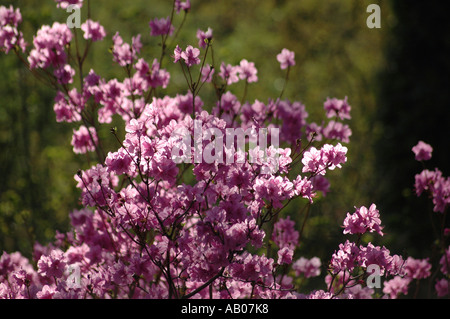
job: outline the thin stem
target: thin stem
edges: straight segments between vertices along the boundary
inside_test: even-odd
[[[290,70],[290,66],[288,66],[285,78],[283,87],[279,97],[280,101],[285,91],[287,84],[287,83],[289,79]]]

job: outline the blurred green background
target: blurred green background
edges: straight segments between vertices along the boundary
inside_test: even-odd
[[[431,212],[430,201],[425,198],[416,198],[413,192],[414,175],[423,168],[415,161],[411,148],[421,139],[433,145],[435,152],[429,168],[440,167],[446,175],[450,174],[448,127],[450,123],[449,98],[449,70],[450,24],[439,2],[388,0],[357,1],[353,0],[215,0],[191,0],[192,8],[175,44],[197,46],[196,30],[214,29],[214,50],[216,60],[236,65],[244,58],[255,63],[260,81],[250,85],[247,98],[264,102],[279,95],[285,75],[275,57],[284,47],[296,52],[296,59],[284,97],[304,103],[312,121],[320,122],[324,119],[323,104],[327,97],[348,98],[352,111],[352,120],[348,122],[353,132],[349,146],[348,162],[342,170],[336,170],[329,175],[332,187],[329,194],[312,206],[299,252],[307,257],[320,256],[326,261],[344,238],[340,226],[347,212],[354,212],[354,207],[376,203],[380,211],[386,234],[381,241],[374,238],[368,238],[386,246],[394,253],[401,253],[419,258],[429,256],[435,239],[432,226],[437,220]],[[53,239],[56,231],[68,231],[68,212],[80,206],[73,176],[79,168],[86,168],[85,157],[73,154],[70,143],[73,124],[56,123],[53,108],[54,92],[33,78],[13,54],[0,54],[0,177],[0,251],[20,251],[29,256],[35,240],[45,244]],[[167,17],[170,13],[172,0],[134,0],[126,3],[116,0],[98,0],[91,3],[92,17],[104,26],[108,34],[104,41],[93,45],[85,70],[93,66],[96,72],[107,79],[114,77],[123,78],[123,71],[113,63],[109,51],[112,35],[118,30],[127,42],[136,34],[141,34],[144,46],[142,56],[149,61],[160,55],[159,38],[149,37],[149,19]],[[40,25],[66,21],[69,13],[57,8],[54,1],[19,0],[15,1],[0,0],[0,5],[20,7],[24,20],[21,27],[29,44]],[[187,93],[183,76],[167,57],[162,66],[172,72],[171,85],[163,94]],[[381,29],[368,29],[366,7],[373,2],[381,6]],[[303,221],[299,201],[289,205],[289,212],[300,226]],[[206,104],[214,103],[212,91],[207,87],[200,93]],[[111,140],[110,149],[117,147],[108,132],[111,125],[105,125],[99,135]],[[239,96],[243,89],[236,85],[229,88]],[[176,17],[175,25],[180,25],[181,15]]]

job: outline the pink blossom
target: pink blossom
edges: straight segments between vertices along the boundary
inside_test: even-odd
[[[181,58],[183,58],[183,59],[188,67],[189,67],[193,65],[198,64],[201,62],[199,58],[198,57],[200,54],[200,50],[197,48],[195,48],[190,45],[188,45],[186,49],[186,50],[181,52]]]
[[[339,250],[335,251],[331,258],[330,265],[331,269],[334,274],[337,274],[342,271],[345,270],[349,272],[352,272],[356,265],[357,260],[360,251],[358,247],[353,243],[347,240],[345,243],[339,245]]]
[[[67,9],[69,5],[72,5],[77,6],[80,8],[81,8],[83,4],[83,0],[55,0],[56,4],[57,2],[57,7],[63,9]]]
[[[5,52],[7,54],[13,49],[17,47],[18,48],[25,52],[26,47],[27,43],[24,40],[22,32],[17,30],[16,28],[9,25],[3,26],[0,25],[0,50]]]
[[[322,192],[323,196],[326,196],[330,189],[330,183],[327,178],[326,178],[322,175],[315,175],[311,180],[312,184],[312,188],[314,191],[318,191]]]
[[[316,195],[314,191],[313,184],[310,179],[306,178],[308,177],[303,177],[299,175],[293,182],[294,190],[295,195],[300,196],[307,199],[312,203],[313,199]],[[322,175],[318,175],[316,176],[320,176]]]
[[[73,129],[73,135],[71,143],[73,147],[74,153],[80,154],[84,154],[88,152],[92,152],[95,151],[95,147],[98,143],[98,139],[96,131],[94,127],[90,127],[88,130],[83,124],[78,130]]]
[[[321,133],[325,138],[330,139],[335,139],[340,141],[344,143],[349,143],[352,132],[348,125],[340,122],[337,122],[333,120],[331,120],[326,126],[321,129]]]
[[[0,26],[2,27],[8,25],[17,28],[18,26],[22,21],[22,16],[19,8],[14,9],[12,5],[8,8],[4,6],[0,6]]]
[[[81,112],[84,107],[84,103],[78,92],[77,93],[75,88],[69,92],[69,96],[67,98],[63,93],[59,91],[55,97],[54,102],[55,100],[54,109],[55,113],[57,122],[76,122],[81,120]]]
[[[159,18],[161,19],[155,18],[156,19],[150,21],[149,24],[151,30],[150,35],[153,36],[166,35],[170,35],[174,32],[174,28],[169,17],[166,18]]]
[[[297,276],[303,275],[306,278],[315,277],[320,275],[321,271],[321,262],[319,258],[318,257],[314,257],[310,259],[308,259],[304,257],[300,257],[299,259],[294,262],[292,267],[295,272]]]
[[[273,233],[272,235],[272,239],[277,246],[281,248],[286,247],[294,248],[298,245],[299,235],[298,231],[295,230],[295,222],[291,220],[289,216],[286,218],[280,218],[274,225]]]
[[[51,251],[49,255],[42,255],[37,264],[39,274],[43,276],[52,278],[53,277],[57,278],[61,278],[64,272],[66,265],[66,263],[63,251],[59,250],[60,249],[56,249]]]
[[[332,170],[336,168],[341,168],[341,164],[345,163],[347,160],[346,154],[348,149],[339,143],[335,146],[328,144],[326,144],[319,150],[314,147],[310,147],[310,149],[303,154],[302,162],[304,166],[303,167],[302,172],[310,172],[314,175],[318,174],[325,175],[327,169]]]
[[[441,269],[440,267],[440,271],[444,274],[450,274],[450,245],[445,251],[439,262]]]
[[[53,296],[58,292],[57,288],[54,284],[52,285],[44,285],[41,291],[37,292],[37,298],[40,299],[53,299]]]
[[[245,59],[241,60],[241,61],[237,70],[240,79],[246,80],[249,83],[256,82],[258,81],[257,70],[253,62],[250,62]]]
[[[414,188],[415,186],[416,195],[419,196],[425,191],[429,192],[431,196],[434,205],[433,209],[435,212],[439,212],[443,213],[450,203],[450,178],[446,178],[442,176],[442,172],[436,168],[433,172],[426,169],[419,174],[415,174],[415,181]]]
[[[302,172],[310,172],[315,173],[320,172],[320,174],[325,174],[325,170],[323,169],[324,165],[322,157],[321,151],[314,147],[311,147],[309,150],[304,153],[302,160],[303,167]]]
[[[294,252],[294,251],[291,247],[287,246],[283,247],[284,248],[279,249],[277,253],[278,257],[277,263],[280,265],[287,264],[291,264]]]
[[[36,35],[33,40],[34,47],[30,52],[28,59],[31,68],[46,68],[51,66],[56,67],[66,64],[67,60],[65,49],[66,45],[72,40],[72,33],[66,24],[62,24],[55,21],[51,27],[47,25],[42,26],[40,30],[38,30]]]
[[[273,268],[273,259],[269,258],[265,256],[253,255],[248,253],[237,259],[237,262],[230,265],[230,270],[231,274],[237,278],[250,281],[255,281],[268,276],[271,275]]]
[[[277,59],[280,64],[281,69],[285,69],[296,64],[295,59],[295,53],[285,48],[277,55]]]
[[[204,48],[206,48],[208,43],[212,40],[213,34],[213,30],[210,28],[208,28],[207,31],[203,31],[199,29],[198,28],[196,36],[199,41],[198,43],[199,47]]]
[[[347,98],[346,96],[343,100],[341,100],[334,98],[333,99],[327,98],[326,102],[324,104],[324,109],[326,110],[326,114],[328,118],[337,117],[341,119],[342,120],[347,119],[351,119],[350,113],[351,107],[348,103]]]
[[[391,299],[396,299],[401,294],[406,295],[408,294],[409,284],[411,280],[411,279],[407,278],[403,278],[399,276],[395,276],[393,279],[384,282],[383,293],[387,294]]]
[[[220,72],[218,75],[224,79],[228,86],[229,85],[235,83],[239,81],[239,75],[238,77],[239,67],[237,66],[233,66],[229,64],[225,64],[223,61],[220,66]]]
[[[188,12],[189,11],[191,7],[190,0],[186,0],[183,2],[180,0],[175,0],[175,9],[178,14],[182,10],[186,12]]]
[[[207,64],[203,67],[202,72],[202,77],[201,81],[204,82],[211,82],[214,74],[215,70],[211,65]]]
[[[73,82],[73,78],[75,74],[75,70],[68,64],[65,65],[60,67],[54,70],[54,74],[60,84],[69,84]]]
[[[15,10],[11,5],[8,9],[4,6],[0,6],[0,50],[4,50],[7,55],[10,50],[14,49],[15,47],[19,48],[24,52],[26,48],[26,43],[23,37],[22,32],[17,29],[22,20],[20,9],[16,8]]]
[[[442,297],[446,296],[450,294],[450,283],[448,279],[443,278],[441,279],[436,281],[436,282],[435,286],[434,286],[437,293],[438,297]]]
[[[129,155],[126,150],[122,149],[118,151],[113,153],[109,152],[106,158],[105,163],[108,168],[109,171],[113,172],[118,175],[126,174],[130,171],[131,167],[130,166],[132,163],[132,159]]]
[[[179,46],[180,45],[176,45],[176,48],[174,50],[174,57],[173,55],[174,60],[173,62],[175,63],[179,61],[182,57],[181,55],[183,51]]]
[[[408,278],[415,279],[423,279],[429,277],[431,274],[431,265],[428,258],[422,259],[415,259],[411,257],[406,258],[405,267],[406,274]]]
[[[106,34],[105,30],[103,26],[101,26],[99,22],[91,21],[93,20],[87,19],[86,22],[81,25],[81,29],[84,33],[83,37],[86,39],[90,39],[95,42],[103,40],[105,38]]]
[[[322,290],[318,290],[311,292],[307,297],[307,299],[331,299],[333,298],[333,294],[330,292],[329,292]]]
[[[376,232],[382,236],[383,235],[380,216],[379,212],[376,208],[376,204],[372,204],[368,209],[364,206],[357,208],[354,214],[347,213],[347,217],[345,219],[343,224],[344,228],[344,234],[350,233],[351,234],[363,234],[367,232]]]
[[[432,156],[432,154],[433,148],[428,144],[422,141],[419,141],[418,144],[413,147],[412,150],[413,151],[415,155],[415,159],[418,161],[423,161],[430,160]]]
[[[264,199],[270,202],[274,207],[278,208],[282,207],[281,201],[290,198],[293,194],[293,184],[286,177],[284,178],[280,176],[275,177],[273,176],[267,179],[262,177],[258,177],[255,181],[254,188],[256,192],[256,199]]]
[[[306,126],[306,118],[308,117],[308,113],[304,105],[300,102],[296,101],[292,102],[286,99],[287,100],[277,100],[275,103],[275,110],[274,114],[276,118],[282,119],[283,125],[281,126],[280,139],[290,142],[293,145],[295,145],[298,139],[301,139],[303,126]]]
[[[133,61],[137,58],[137,54],[139,53],[142,46],[140,39],[140,35],[132,38],[132,45],[124,42],[122,38],[117,31],[113,37],[113,46],[112,50],[113,56],[114,61],[118,63],[121,66],[125,66],[133,63]]]

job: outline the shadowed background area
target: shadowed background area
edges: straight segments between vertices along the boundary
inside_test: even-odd
[[[321,121],[324,117],[323,103],[327,97],[347,98],[352,108],[352,119],[349,124],[353,131],[346,166],[330,174],[331,192],[312,206],[299,252],[310,258],[316,255],[326,260],[344,238],[340,226],[347,212],[354,212],[354,206],[377,204],[387,235],[380,242],[394,253],[404,253],[418,257],[428,256],[433,246],[433,217],[429,200],[414,197],[414,175],[422,169],[410,149],[421,139],[431,144],[434,150],[431,169],[439,166],[445,175],[450,174],[448,136],[445,132],[450,124],[450,112],[448,108],[450,24],[443,9],[428,2],[391,0],[365,1],[343,0],[316,1],[276,0],[227,0],[211,1],[191,0],[192,8],[176,41],[180,46],[197,45],[196,30],[213,28],[215,59],[235,65],[244,58],[255,63],[260,81],[249,86],[247,99],[265,102],[280,95],[285,75],[275,57],[284,47],[295,52],[296,66],[292,69],[284,97],[305,103],[311,121]],[[87,168],[86,157],[73,154],[70,143],[73,125],[56,122],[53,107],[54,92],[32,77],[13,54],[0,56],[0,177],[0,251],[20,251],[29,256],[35,241],[46,243],[53,240],[56,232],[69,230],[69,211],[80,207],[73,177],[78,169]],[[104,78],[123,77],[123,70],[113,63],[109,50],[114,32],[119,31],[126,41],[138,33],[142,35],[143,48],[142,55],[148,61],[160,56],[160,38],[151,38],[147,22],[156,17],[168,17],[172,1],[133,0],[130,4],[115,0],[99,1],[91,3],[92,19],[100,22],[107,30],[107,39],[94,45],[86,63]],[[70,14],[56,7],[55,2],[30,0],[2,1],[0,5],[20,7],[24,21],[20,27],[28,44],[42,24],[65,21]],[[184,77],[167,56],[162,64],[172,75],[169,89],[159,93],[171,95],[187,93]],[[381,29],[368,29],[366,7],[372,2],[381,6]],[[108,130],[113,124],[122,127],[120,121],[103,127],[99,136],[111,140],[107,146],[112,150],[118,148]],[[299,213],[302,203],[293,202],[288,212],[301,227],[304,218]],[[208,87],[200,93],[206,105],[214,104],[214,94]],[[181,14],[175,18],[175,25],[179,25],[183,19]],[[241,87],[233,92],[238,96],[243,95]]]

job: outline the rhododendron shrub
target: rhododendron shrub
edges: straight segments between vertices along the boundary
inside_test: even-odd
[[[56,233],[55,241],[47,245],[35,244],[32,262],[18,252],[2,254],[0,258],[0,298],[352,298],[372,298],[377,288],[367,284],[374,268],[382,278],[393,278],[383,284],[382,296],[396,298],[400,293],[407,294],[409,282],[430,276],[431,265],[428,260],[417,260],[392,254],[387,248],[361,242],[365,233],[384,235],[379,212],[374,204],[357,208],[343,219],[343,233],[350,238],[339,245],[329,260],[298,254],[302,230],[286,212],[286,207],[297,198],[309,209],[321,192],[325,196],[330,187],[327,175],[347,162],[347,145],[352,132],[345,120],[351,119],[349,99],[328,98],[323,104],[325,121],[320,125],[309,121],[306,107],[299,101],[291,101],[280,96],[264,101],[246,99],[247,90],[259,80],[256,64],[245,57],[236,66],[213,58],[213,29],[198,30],[192,45],[169,47],[167,39],[175,39],[183,23],[175,25],[175,16],[190,13],[190,1],[174,1],[170,16],[150,20],[148,34],[161,40],[162,56],[148,60],[140,55],[143,46],[140,34],[134,35],[129,43],[122,38],[119,31],[109,31],[89,17],[78,29],[70,29],[64,22],[41,26],[30,44],[25,43],[20,28],[21,16],[18,8],[0,7],[0,49],[7,54],[15,53],[35,75],[55,89],[54,111],[56,121],[74,124],[71,146],[76,154],[95,153],[97,162],[87,169],[73,173],[82,206],[69,213],[72,227],[68,233]],[[124,78],[105,79],[93,69],[83,70],[86,57],[95,41],[111,41],[111,61],[124,70]],[[437,211],[443,212],[448,204],[449,182],[436,171],[425,171],[415,179],[417,193],[432,192]],[[163,58],[168,63],[177,64],[186,81],[186,91],[172,96],[163,93],[170,84],[171,75],[164,67]],[[106,150],[98,132],[100,126],[110,125],[114,117],[122,118],[125,126],[124,137],[113,127],[109,138],[116,142],[116,149]],[[450,247],[440,261],[443,277],[435,283],[439,297],[448,294]],[[295,53],[284,47],[274,60],[280,62],[280,71],[288,75],[295,63]],[[325,275],[323,286],[305,294],[297,284],[299,277],[305,279]],[[208,86],[216,93],[218,101],[208,106],[200,95]],[[428,159],[432,150],[422,144],[414,149],[417,159]],[[61,9],[75,4],[84,9],[83,1],[55,1]],[[238,97],[232,88],[243,85],[244,97]]]

